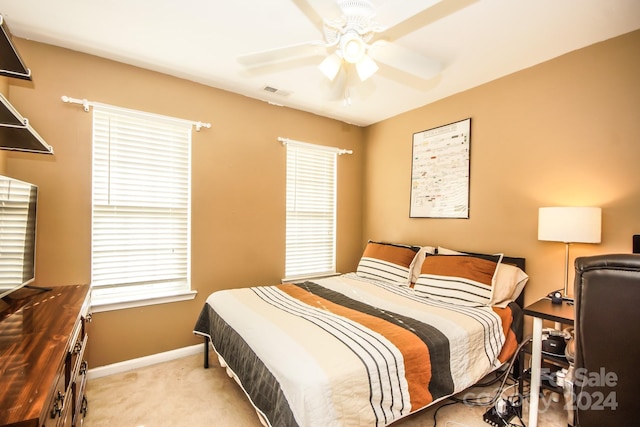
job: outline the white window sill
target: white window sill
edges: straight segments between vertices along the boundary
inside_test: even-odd
[[[302,281],[332,277],[341,275],[343,273],[336,272],[331,273],[324,273],[313,275],[306,275],[290,277],[281,279],[281,283],[302,282]]]
[[[93,313],[105,312],[138,307],[153,305],[176,302],[190,300],[194,299],[197,294],[197,291],[185,291],[176,293],[169,294],[151,297],[139,298],[127,300],[117,299],[113,298],[109,300],[105,299],[102,301],[92,301],[91,309]]]

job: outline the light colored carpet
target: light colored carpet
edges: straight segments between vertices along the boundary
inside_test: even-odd
[[[111,376],[90,380],[86,388],[89,402],[88,412],[84,422],[84,427],[196,427],[205,426],[228,427],[260,427],[261,423],[241,388],[226,373],[218,364],[214,352],[211,352],[211,361],[209,370],[202,367],[202,355],[195,355]],[[485,427],[489,425],[481,419],[487,407],[474,407],[463,404],[457,404],[444,407],[437,412],[437,427]],[[566,427],[566,416],[562,409],[563,401],[559,401],[545,410],[541,408],[538,424],[543,427]],[[429,408],[395,423],[392,427],[434,427],[433,415],[436,408]],[[475,388],[462,393],[459,397],[471,394],[488,396],[492,389],[479,389]],[[512,425],[521,425],[515,417]],[[527,407],[523,420],[527,421]],[[542,402],[551,402],[546,396]]]

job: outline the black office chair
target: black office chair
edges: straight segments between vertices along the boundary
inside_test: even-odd
[[[575,262],[576,275],[574,284],[575,314],[574,337],[567,346],[566,352],[574,373],[568,376],[567,384],[573,392],[572,401],[565,402],[574,411],[569,413],[569,424],[581,427],[624,426],[640,426],[640,411],[636,410],[640,401],[640,254],[614,254],[577,258]]]

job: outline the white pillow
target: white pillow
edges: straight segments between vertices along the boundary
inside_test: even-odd
[[[516,266],[502,262],[498,268],[495,282],[493,286],[493,291],[490,305],[504,308],[511,302],[516,300],[522,291],[529,277],[523,270]]]
[[[418,252],[412,263],[410,267],[411,274],[410,281],[411,283],[415,283],[420,275],[423,262],[427,255],[435,255],[436,251],[436,248],[432,246],[422,246]]]

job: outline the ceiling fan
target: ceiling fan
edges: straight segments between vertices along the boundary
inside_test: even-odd
[[[426,19],[423,13],[435,9],[442,0],[388,0],[376,7],[372,0],[291,0],[323,34],[324,40],[311,41],[242,55],[236,59],[245,67],[253,68],[314,55],[326,56],[319,65],[320,70],[329,80],[334,81],[340,72],[346,74],[354,68],[360,80],[364,81],[377,72],[380,63],[425,80],[431,79],[441,72],[442,67],[439,62],[397,44],[393,40],[418,28],[438,18],[444,12],[436,10],[433,19]],[[378,22],[378,17],[386,21],[386,26]]]

